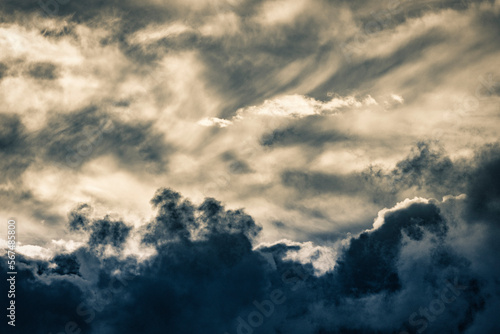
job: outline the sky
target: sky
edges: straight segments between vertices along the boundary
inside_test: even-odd
[[[500,220],[500,1],[457,1],[197,0],[1,0],[0,9],[0,245],[7,250],[7,220],[16,219],[18,287],[16,329],[2,321],[8,333],[291,333],[499,333],[496,317],[500,309],[500,273],[498,267]],[[3,254],[0,266],[7,273],[7,258]]]

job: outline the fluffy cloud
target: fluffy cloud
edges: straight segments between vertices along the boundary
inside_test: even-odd
[[[420,199],[408,200],[381,211],[375,221],[375,228],[326,246],[284,240],[271,244],[258,244],[255,238],[260,230],[251,217],[240,210],[225,210],[220,202],[209,198],[199,205],[195,205],[171,189],[159,189],[151,202],[158,212],[152,221],[132,232],[143,236],[144,247],[152,244],[156,250],[151,257],[141,260],[135,256],[126,257],[98,252],[100,245],[120,250],[131,229],[123,223],[104,218],[92,218],[88,205],[81,205],[69,214],[68,227],[89,232],[88,243],[75,250],[58,253],[48,260],[21,256],[19,266],[19,295],[17,299],[19,319],[28,313],[34,321],[18,322],[18,327],[27,331],[35,328],[50,332],[63,331],[67,325],[93,333],[104,330],[110,333],[134,332],[139,326],[152,333],[168,330],[180,333],[223,332],[231,333],[284,331],[289,333],[358,332],[440,332],[444,331],[474,333],[483,328],[494,329],[494,310],[497,306],[497,269],[487,270],[481,263],[495,260],[494,243],[488,241],[492,232],[498,236],[497,217],[489,214],[495,212],[495,206],[482,210],[481,222],[464,214],[477,212],[470,205],[481,195],[476,192],[477,177],[487,178],[492,184],[497,178],[497,174],[476,176],[470,183],[472,187],[466,198],[452,198],[442,201]],[[478,171],[495,165],[496,157],[486,157]],[[32,300],[41,300],[45,311],[32,313]]]

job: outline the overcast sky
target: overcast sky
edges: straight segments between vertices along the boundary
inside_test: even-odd
[[[16,217],[20,253],[24,254],[26,275],[39,283],[29,286],[35,296],[44,284],[57,290],[57,284],[68,282],[69,305],[50,321],[41,316],[27,332],[60,332],[70,320],[89,333],[165,332],[174,333],[236,333],[252,309],[252,302],[271,298],[273,287],[285,291],[286,302],[254,329],[255,333],[359,333],[442,332],[492,333],[500,329],[492,320],[499,309],[499,272],[491,267],[498,253],[500,202],[500,110],[500,1],[457,1],[197,0],[63,0],[2,0],[0,9],[0,218]],[[74,310],[103,285],[102,280],[129,271],[136,275],[129,289],[130,299],[109,301],[91,321]],[[421,306],[428,306],[447,284],[457,279],[468,288],[435,319],[410,317]],[[164,299],[178,300],[180,311],[158,297],[155,314],[140,314],[150,322],[146,330],[126,316],[147,302],[144,296],[164,287]],[[280,282],[281,272],[294,264],[308,273],[301,288],[292,291]],[[1,226],[0,244],[6,246],[6,223]],[[220,264],[218,253],[237,257]],[[41,300],[64,298],[49,291]],[[252,283],[237,285],[246,276]]]

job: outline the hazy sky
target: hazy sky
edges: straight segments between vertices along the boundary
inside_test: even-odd
[[[132,288],[139,295],[162,286],[173,287],[164,291],[168,298],[183,300],[183,279],[203,290],[175,312],[160,301],[156,308],[179,318],[148,329],[145,333],[166,330],[170,333],[236,333],[239,315],[245,319],[255,298],[262,301],[280,278],[261,262],[271,256],[271,266],[301,265],[314,277],[308,290],[288,295],[287,303],[254,333],[357,333],[414,331],[424,325],[407,323],[413,310],[432,301],[445,279],[453,280],[451,272],[461,272],[470,286],[464,298],[421,332],[493,333],[500,328],[490,320],[499,309],[499,275],[490,268],[499,249],[492,240],[499,236],[500,110],[500,1],[466,1],[189,0],[107,0],[1,0],[0,13],[0,217],[17,219],[19,252],[26,255],[26,268],[45,267],[33,277],[44,284],[68,280],[76,290],[76,305],[99,286],[97,262],[110,278],[125,267],[144,278],[144,287],[135,280]],[[236,243],[244,249],[237,268],[233,277],[253,277],[244,297],[231,299],[219,285],[233,276],[205,278],[203,271],[162,281],[156,277],[196,266],[196,260],[218,251],[229,253]],[[71,318],[92,333],[124,333],[137,325],[110,319],[110,314],[131,312],[107,308],[89,323],[74,313],[51,323],[41,321],[34,329],[59,332]],[[144,261],[163,261],[170,264],[155,271],[142,267]],[[220,294],[229,298],[225,304],[208,306],[208,300]],[[79,265],[72,271],[56,270],[70,259]],[[146,301],[129,297],[130,309]],[[5,246],[6,224],[1,226],[0,242]],[[229,235],[242,240],[218,242]],[[365,310],[393,310],[383,315]],[[445,264],[435,260],[442,251]],[[149,323],[159,322],[152,314]]]

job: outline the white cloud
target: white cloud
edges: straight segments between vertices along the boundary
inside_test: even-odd
[[[404,98],[402,96],[395,94],[391,94],[391,98],[395,101],[401,104],[405,103],[404,102]]]
[[[17,252],[31,258],[45,260],[47,260],[53,257],[54,253],[53,251],[44,248],[39,246],[33,245],[22,245],[16,247]]]
[[[411,199],[408,198],[403,201],[398,203],[393,207],[389,209],[385,208],[379,211],[377,217],[374,221],[373,228],[372,230],[376,230],[384,224],[386,214],[400,210],[408,207],[415,203],[423,203],[427,204],[429,203],[429,199],[418,197]]]
[[[337,253],[336,246],[340,245],[344,241],[340,241],[333,248],[325,246],[318,246],[311,242],[304,242],[304,243],[292,241],[287,239],[283,239],[273,243],[262,243],[255,247],[256,250],[263,248],[271,247],[278,244],[284,244],[288,246],[299,246],[300,250],[288,250],[282,260],[288,260],[305,264],[311,264],[314,268],[316,275],[320,276],[334,269],[337,258]],[[272,258],[268,258],[268,261],[271,261],[270,265],[273,265]]]
[[[140,30],[135,33],[128,39],[131,44],[150,44],[156,42],[161,39],[165,38],[174,37],[186,32],[193,31],[192,28],[180,22],[170,23],[172,24],[162,25],[156,25],[154,24]]]
[[[266,100],[261,106],[253,106],[241,109],[237,111],[237,118],[245,118],[247,114],[289,117],[303,117],[320,113],[321,102],[317,101],[314,99],[299,95],[289,95],[287,96],[280,97],[270,100]]]
[[[257,22],[263,25],[268,26],[280,24],[285,24],[293,22],[297,16],[303,13],[305,5],[310,5],[309,1],[299,0],[290,1],[280,0],[275,1],[268,1],[264,2],[256,18]]]
[[[66,252],[70,253],[81,247],[85,245],[85,243],[72,240],[68,240],[61,239],[57,240],[52,240],[52,245],[57,249],[57,253]]]
[[[212,126],[227,127],[235,122],[244,120],[248,118],[253,118],[262,116],[266,117],[291,118],[301,118],[313,115],[335,115],[346,108],[359,108],[377,105],[377,101],[368,94],[364,99],[360,100],[353,96],[348,96],[344,97],[336,96],[332,97],[329,101],[323,102],[310,97],[295,94],[293,95],[286,95],[267,100],[261,105],[242,108],[238,110],[232,120],[227,120],[214,117],[204,118],[197,123],[204,126]]]
[[[18,253],[31,258],[36,259],[48,261],[57,254],[66,253],[70,253],[74,251],[78,248],[83,246],[85,243],[71,240],[66,240],[60,239],[58,240],[52,240],[52,242],[48,247],[44,247],[36,245],[18,243],[16,249]],[[0,239],[0,244],[5,243],[4,240]]]
[[[198,121],[198,124],[202,126],[209,127],[214,126],[218,126],[222,128],[226,127],[232,124],[232,121],[224,119],[222,119],[214,117],[209,117],[205,118],[201,119],[203,120]]]
[[[339,96],[335,96],[329,101],[323,102],[310,97],[295,94],[278,97],[270,100],[266,100],[262,105],[244,108],[237,111],[237,118],[244,118],[248,115],[261,115],[299,118],[313,115],[330,114],[334,114],[344,108],[358,108],[375,104],[377,103],[369,94],[364,100],[359,100],[353,96],[349,96],[343,97]]]
[[[221,37],[235,34],[239,32],[240,26],[240,20],[238,16],[233,13],[230,12],[226,13],[221,13],[208,19],[204,25],[199,28],[200,33],[205,36]]]

